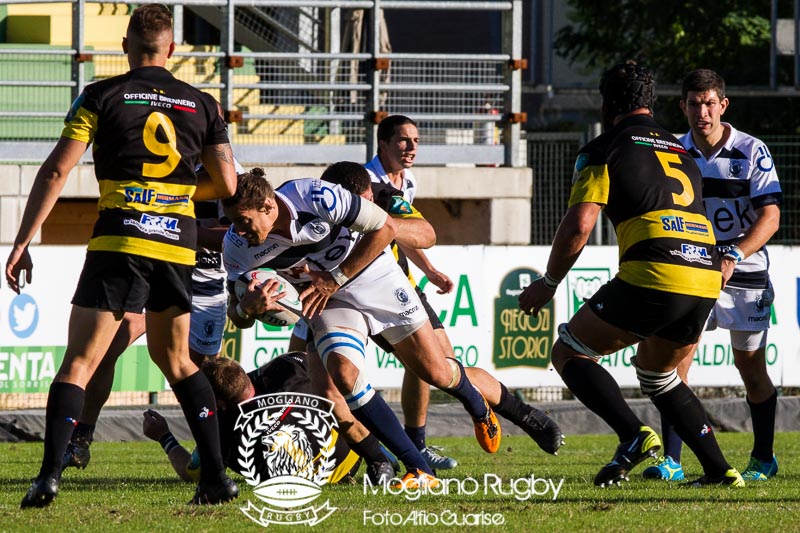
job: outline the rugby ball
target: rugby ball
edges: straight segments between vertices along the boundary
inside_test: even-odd
[[[277,302],[285,310],[279,311],[267,311],[255,318],[260,321],[274,327],[284,327],[294,324],[302,315],[302,304],[297,290],[274,270],[270,268],[258,268],[242,274],[235,282],[235,292],[238,300],[241,301],[252,279],[256,279],[261,284],[271,279],[277,279],[280,284],[275,293],[286,292],[286,295]]]
[[[309,503],[316,499],[321,493],[320,487],[311,481],[297,476],[285,475],[271,478],[258,486],[254,491],[257,497],[270,505],[287,509],[301,506]]]

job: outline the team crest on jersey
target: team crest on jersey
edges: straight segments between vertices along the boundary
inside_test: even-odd
[[[330,507],[328,500],[316,508],[310,504],[321,495],[323,485],[328,483],[336,467],[335,452],[335,430],[338,426],[333,414],[333,403],[321,397],[299,393],[279,393],[258,396],[239,404],[240,413],[234,429],[242,432],[237,460],[242,474],[258,499],[267,504],[263,507],[248,500],[242,511],[251,520],[264,527],[274,524],[288,525],[297,524],[315,525],[330,516],[337,508]]]
[[[729,166],[729,175],[733,177],[738,177],[741,175],[743,168],[743,163],[739,160],[731,159]]]
[[[408,294],[404,288],[395,289],[394,294],[396,298],[400,303],[404,305],[409,303],[410,299]]]
[[[327,231],[326,226],[320,222],[315,221],[308,224],[308,226],[312,232],[318,235],[324,235]]]

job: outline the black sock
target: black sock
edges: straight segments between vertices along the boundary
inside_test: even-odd
[[[617,383],[609,373],[598,364],[588,359],[576,357],[570,359],[564,366],[561,373],[562,379],[573,394],[588,408],[603,419],[615,432],[621,441],[626,441],[635,437],[643,423],[633,412],[625,401]]]
[[[672,422],[676,432],[697,457],[703,468],[706,475],[713,478],[721,476],[730,468],[730,464],[726,461],[719,447],[702,404],[687,385],[682,382],[666,393],[651,398],[655,406]]]
[[[450,359],[456,363],[459,367],[461,376],[459,382],[455,387],[448,389],[441,389],[445,392],[459,400],[464,406],[467,412],[475,419],[480,419],[485,417],[488,412],[486,403],[480,392],[472,385],[467,376],[463,366],[457,359]]]
[[[86,444],[90,444],[93,440],[93,434],[95,430],[95,424],[87,424],[82,422],[78,422],[73,431],[71,440],[76,441],[81,441]]]
[[[418,469],[432,475],[433,473],[427,463],[418,450],[408,437],[393,412],[388,406],[380,395],[374,394],[372,398],[364,405],[351,411],[356,418],[389,449],[408,470],[413,472]]]
[[[221,449],[215,396],[208,380],[202,372],[198,372],[172,385],[172,389],[180,404],[195,441],[200,458],[201,468],[201,481],[215,483],[224,477],[225,469],[221,455]]]
[[[72,434],[82,410],[85,397],[85,389],[73,384],[62,382],[52,382],[49,392],[46,409],[44,447],[43,458],[39,474],[39,478],[50,476],[60,476],[63,457]]]
[[[775,420],[777,404],[777,390],[775,390],[771,396],[766,400],[757,404],[751,403],[749,399],[747,401],[750,410],[754,436],[754,443],[751,455],[761,461],[772,461],[774,452],[773,451]]]
[[[356,453],[370,463],[381,462],[387,461],[387,458],[381,450],[379,440],[371,433],[361,441],[357,443],[350,444],[350,448]]]
[[[668,418],[661,412],[661,427],[663,451],[663,455],[671,457],[675,462],[680,463],[683,443],[680,437],[675,430],[674,426]]]
[[[504,384],[500,382],[501,392],[501,396],[498,405],[494,407],[494,411],[516,424],[520,423],[520,422],[531,408],[514,395],[510,393]]]
[[[419,450],[423,450],[426,446],[426,435],[425,437],[426,430],[426,426],[422,425],[424,426],[416,427],[404,426],[404,429],[407,435],[417,448]]]

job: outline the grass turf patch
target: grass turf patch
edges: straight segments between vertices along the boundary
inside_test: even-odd
[[[313,504],[316,508],[326,500],[337,510],[315,528],[329,532],[350,532],[425,525],[427,531],[453,531],[455,527],[485,531],[680,531],[759,531],[796,531],[800,522],[800,467],[796,466],[800,450],[800,433],[776,434],[776,449],[780,466],[778,477],[767,482],[751,482],[743,489],[716,487],[693,489],[671,483],[642,480],[641,475],[647,461],[632,472],[630,483],[607,489],[594,488],[591,481],[599,468],[610,459],[617,443],[613,436],[569,436],[558,457],[544,455],[528,437],[506,436],[498,454],[486,455],[471,438],[440,438],[432,440],[460,462],[455,470],[440,472],[440,478],[448,478],[448,495],[406,495],[374,493],[362,485],[363,468],[353,483],[327,486]],[[42,451],[42,443],[0,443],[0,531],[193,531],[263,531],[239,510],[248,500],[263,507],[243,478],[235,476],[242,494],[236,502],[218,506],[187,506],[195,487],[177,480],[158,444],[150,442],[116,443],[99,442],[92,445],[92,460],[86,471],[66,470],[57,500],[46,509],[19,510],[19,503],[37,471]],[[741,470],[747,464],[752,438],[750,434],[716,434],[730,463]],[[688,480],[703,475],[692,453],[684,448],[684,466]],[[454,520],[458,526],[442,526],[441,520]],[[270,526],[299,531],[303,526]],[[553,486],[561,488],[554,500]],[[516,480],[516,498],[511,479]]]

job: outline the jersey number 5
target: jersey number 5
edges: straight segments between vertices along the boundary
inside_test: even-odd
[[[676,205],[685,207],[690,205],[694,199],[694,192],[690,181],[688,177],[684,172],[677,168],[670,166],[670,164],[681,165],[681,160],[677,154],[657,151],[655,153],[663,169],[666,176],[677,180],[683,185],[683,190],[680,194],[672,193],[672,197],[673,201]]]
[[[169,117],[159,112],[153,112],[148,117],[144,127],[143,140],[146,148],[153,154],[166,157],[165,161],[156,164],[144,163],[142,170],[143,177],[154,178],[162,178],[170,174],[177,166],[181,160],[181,156],[177,148],[177,135],[173,124]],[[167,142],[160,141],[156,135],[160,127]]]

